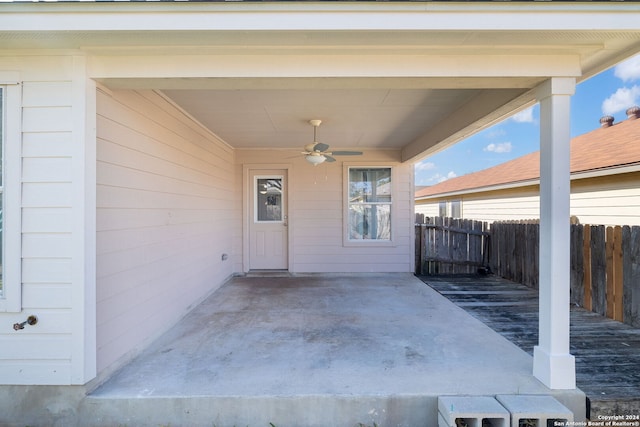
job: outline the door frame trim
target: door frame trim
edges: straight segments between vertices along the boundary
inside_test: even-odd
[[[287,237],[288,272],[292,272],[293,261],[292,238],[294,227],[294,222],[291,213],[294,206],[294,202],[291,197],[293,185],[291,178],[292,165],[285,163],[269,163],[265,164],[257,163],[250,163],[248,164],[243,164],[242,183],[243,194],[242,195],[242,201],[243,205],[242,210],[243,214],[242,223],[243,240],[242,245],[242,272],[247,274],[250,270],[250,223],[252,219],[251,204],[251,197],[253,181],[251,175],[253,171],[264,170],[282,170],[286,171],[286,192],[288,224]]]

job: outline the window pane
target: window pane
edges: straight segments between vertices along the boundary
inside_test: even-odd
[[[391,205],[352,204],[349,209],[349,238],[352,240],[364,240],[368,239],[387,240],[391,239]]]
[[[440,202],[439,203],[439,216],[442,217],[446,217],[447,215],[447,203],[442,201]]]
[[[371,203],[380,202],[387,203],[391,201],[391,168],[353,168],[349,170],[349,193],[350,203]]]
[[[257,179],[256,198],[256,217],[257,221],[282,221],[282,179],[278,178],[266,178],[262,179]]]
[[[461,212],[461,201],[452,201],[451,204],[451,217],[456,218],[460,218],[462,217]]]

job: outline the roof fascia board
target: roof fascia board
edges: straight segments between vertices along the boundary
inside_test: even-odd
[[[450,88],[458,88],[465,82],[457,82],[455,78],[469,78],[469,87],[477,88],[472,79],[501,78],[506,81],[510,78],[541,78],[550,74],[560,76],[574,77],[580,74],[579,59],[576,55],[534,55],[530,56],[496,55],[483,56],[447,55],[422,55],[379,53],[344,55],[338,62],[333,54],[294,54],[280,53],[276,62],[272,54],[248,55],[241,53],[225,55],[224,62],[214,55],[170,55],[165,52],[152,55],[136,55],[137,61],[131,61],[131,55],[91,55],[91,76],[103,78],[117,78],[140,77],[150,78],[187,77],[341,77],[420,78],[448,78]],[[515,87],[518,95],[528,88]],[[482,99],[480,105],[486,105],[487,99]],[[506,94],[509,101],[515,94]]]
[[[417,201],[422,201],[426,200],[439,199],[445,197],[451,197],[472,194],[510,189],[538,185],[539,185],[540,179],[533,179],[497,185],[494,185],[469,189],[440,193],[427,196],[416,198]]]
[[[416,198],[417,201],[423,201],[463,195],[480,193],[492,191],[497,191],[539,185],[541,179],[525,180],[521,181],[475,188],[441,193]],[[570,180],[573,181],[591,178],[610,176],[628,173],[640,172],[640,163],[626,166],[605,168],[597,170],[571,173]]]
[[[208,30],[268,30],[272,31],[293,30],[418,30],[513,31],[578,30],[603,31],[637,30],[640,26],[640,4],[616,2],[598,3],[565,3],[535,2],[449,3],[431,2],[427,3],[353,2],[263,2],[256,4],[239,2],[223,3],[79,2],[59,3],[4,3],[0,15],[0,28],[6,31],[42,31],[183,30],[189,31]]]

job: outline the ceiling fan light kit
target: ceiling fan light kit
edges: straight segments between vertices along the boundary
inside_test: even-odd
[[[315,166],[326,161],[330,162],[334,162],[337,160],[331,155],[362,155],[363,153],[359,151],[344,151],[328,152],[329,145],[317,142],[317,129],[322,122],[321,120],[314,119],[308,121],[314,128],[313,142],[304,146],[304,151],[301,153],[305,155],[305,160]]]
[[[305,159],[310,163],[315,166],[322,163],[327,159],[324,155],[319,155],[309,154],[305,156]]]

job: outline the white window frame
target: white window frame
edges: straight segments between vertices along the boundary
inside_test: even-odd
[[[385,163],[349,163],[345,162],[343,165],[343,181],[344,185],[343,196],[344,201],[343,206],[343,246],[348,247],[355,247],[372,246],[376,247],[385,246],[395,246],[395,237],[397,228],[396,221],[397,219],[395,198],[396,200],[396,186],[397,184],[396,169],[393,164]],[[361,169],[369,168],[374,169],[390,169],[391,179],[391,200],[388,204],[390,205],[391,224],[390,239],[388,240],[367,239],[363,240],[350,239],[349,234],[349,218],[350,196],[349,190],[350,178],[350,168]]]
[[[3,230],[2,243],[2,277],[3,285],[0,297],[0,312],[20,312],[22,308],[21,251],[21,181],[22,89],[19,72],[0,71],[0,86],[3,91],[3,117],[0,118],[3,122],[2,161],[3,184],[2,201],[3,214],[2,223]]]

